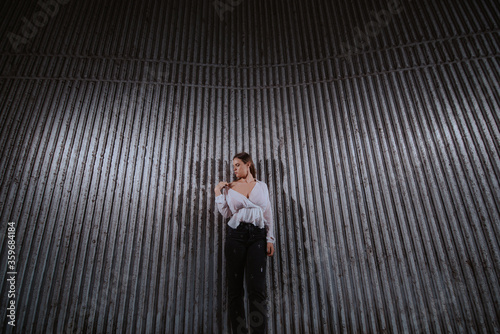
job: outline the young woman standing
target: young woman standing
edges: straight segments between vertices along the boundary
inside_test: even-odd
[[[228,223],[224,249],[226,260],[226,272],[230,320],[233,333],[248,333],[244,308],[244,293],[243,280],[245,271],[249,304],[249,322],[251,333],[264,333],[267,325],[267,295],[266,272],[267,256],[274,255],[274,243],[273,218],[268,188],[265,183],[256,179],[256,170],[250,155],[244,151],[233,156],[233,166],[236,179],[233,183],[221,182],[215,187],[215,202],[220,213],[226,218],[231,218]]]

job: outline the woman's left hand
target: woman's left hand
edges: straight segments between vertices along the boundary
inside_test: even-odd
[[[269,256],[273,256],[274,252],[274,247],[273,243],[268,242],[267,245],[267,255]]]

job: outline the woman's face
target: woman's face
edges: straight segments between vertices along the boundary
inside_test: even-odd
[[[247,166],[251,163],[246,164],[240,159],[239,158],[235,158],[233,161],[233,168],[236,178],[242,178],[246,177],[249,171],[249,166]]]

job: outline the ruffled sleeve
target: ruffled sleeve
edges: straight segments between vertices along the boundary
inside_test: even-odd
[[[224,193],[224,189],[223,189],[222,193],[219,195],[215,197],[215,202],[217,205],[218,211],[222,214],[224,218],[228,218],[232,216],[232,213],[226,200],[226,196]]]
[[[263,217],[264,217],[267,234],[266,240],[271,243],[275,243],[274,230],[274,222],[272,210],[272,206],[269,197],[269,191],[267,185],[263,184],[265,185],[265,191],[267,199],[267,206],[263,213]]]

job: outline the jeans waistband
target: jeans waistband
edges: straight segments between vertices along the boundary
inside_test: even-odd
[[[266,228],[261,228],[254,225],[253,222],[243,222],[242,220],[236,229],[237,230],[256,230],[258,231],[263,230]],[[232,229],[228,224],[227,227]]]

